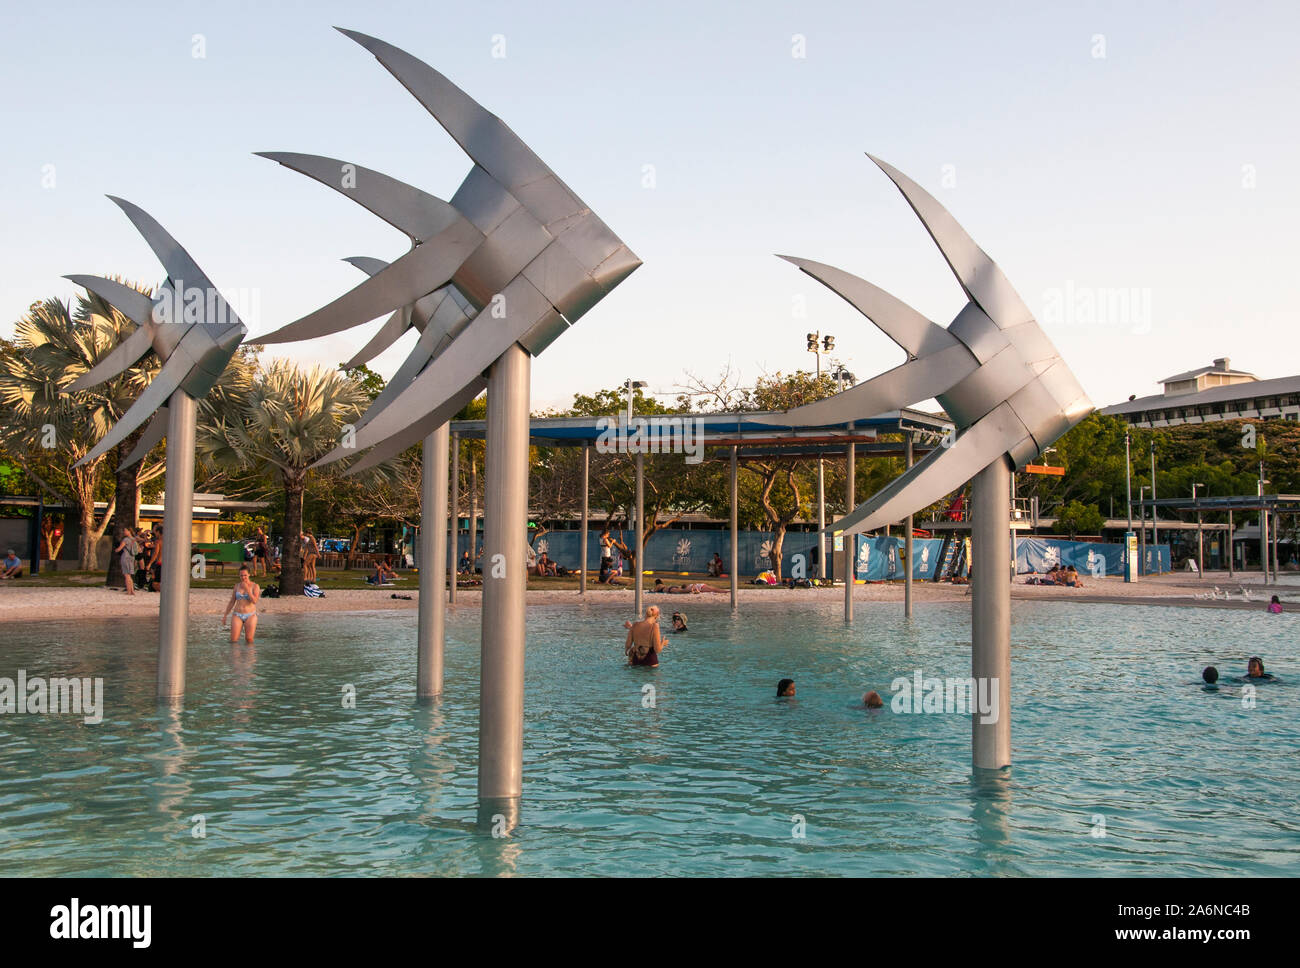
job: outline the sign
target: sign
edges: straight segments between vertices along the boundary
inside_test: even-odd
[[[1064,467],[1059,467],[1047,465],[1027,464],[1024,469],[1027,473],[1051,476],[1063,476],[1065,471]]]
[[[1134,582],[1138,580],[1138,568],[1139,560],[1137,535],[1129,530],[1125,535],[1124,577],[1126,582]]]

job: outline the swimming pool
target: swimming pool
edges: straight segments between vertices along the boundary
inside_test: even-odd
[[[213,616],[191,622],[187,700],[180,714],[158,708],[154,700],[155,627],[83,621],[3,628],[0,675],[104,677],[104,720],[88,726],[77,716],[0,715],[0,875],[763,875],[1294,875],[1300,868],[1300,826],[1294,793],[1300,780],[1294,618],[1254,612],[1018,601],[1013,604],[1013,769],[998,781],[975,783],[970,776],[969,718],[960,714],[905,715],[887,708],[895,676],[969,676],[969,610],[966,604],[925,604],[908,624],[899,604],[858,604],[856,626],[845,628],[837,605],[753,604],[734,619],[725,603],[672,599],[689,614],[690,632],[671,637],[659,669],[627,668],[620,654],[628,602],[529,606],[523,824],[513,837],[495,840],[475,831],[479,612],[463,606],[449,616],[445,698],[430,708],[414,704],[414,613],[332,614],[266,617],[252,651],[225,643]],[[1256,653],[1281,680],[1261,685],[1251,709],[1236,682],[1208,694],[1195,681],[1207,663],[1234,677]],[[775,683],[787,675],[797,681],[797,700],[775,701]],[[865,711],[860,695],[871,687],[886,697],[885,710]],[[355,709],[342,702],[347,686],[355,688]]]

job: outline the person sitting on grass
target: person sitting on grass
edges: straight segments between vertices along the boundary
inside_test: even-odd
[[[22,560],[16,556],[14,549],[8,549],[5,556],[0,562],[0,579],[14,579],[22,577]]]
[[[539,576],[558,576],[557,567],[555,563],[549,558],[548,553],[544,551],[537,557],[536,566],[536,574]]]
[[[725,572],[725,564],[719,553],[715,552],[713,557],[708,564],[707,573],[708,577],[722,577]]]
[[[1080,577],[1075,567],[1072,565],[1063,570],[1064,577],[1061,583],[1069,587],[1083,588]]]
[[[384,559],[375,561],[375,573],[371,576],[367,578],[367,582],[376,585],[391,584],[396,578],[396,570],[391,566],[391,556],[385,556]]]

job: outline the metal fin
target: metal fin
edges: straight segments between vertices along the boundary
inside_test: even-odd
[[[487,378],[480,376],[471,381],[460,391],[423,418],[402,431],[377,445],[359,461],[349,467],[345,474],[349,475],[361,472],[393,457],[422,440],[427,435],[452,418],[481,392],[487,387]],[[320,463],[325,463],[337,458],[333,455],[327,455]]]
[[[138,326],[132,334],[114,348],[94,366],[65,389],[69,392],[77,392],[106,381],[122,373],[132,365],[148,354],[152,347],[152,335],[150,329],[145,326]]]
[[[141,327],[149,328],[154,325],[153,312],[154,302],[149,296],[122,283],[100,277],[84,275],[67,275],[63,277],[99,296],[124,315]]]
[[[417,244],[433,238],[462,217],[451,204],[404,182],[368,168],[325,156],[288,152],[254,152],[258,156],[266,158],[307,176],[339,192],[407,235]]]
[[[783,425],[794,426],[824,425],[847,422],[899,409],[944,392],[975,371],[979,364],[964,346],[958,344],[908,362],[831,397],[795,408],[783,414]]]
[[[833,533],[855,534],[870,531],[901,520],[909,514],[936,502],[968,481],[978,472],[996,460],[1006,460],[1005,453],[1019,448],[1029,436],[1024,426],[1007,403],[1003,403],[961,434],[951,446],[936,449],[848,515],[832,524],[827,530]]]
[[[101,456],[116,446],[140,426],[162,406],[189,376],[193,363],[187,354],[176,353],[164,363],[161,369],[126,412],[93,449],[74,466],[79,467]]]
[[[140,461],[159,443],[165,438],[168,426],[169,412],[168,407],[164,406],[157,411],[145,430],[136,446],[119,468],[128,467]]]
[[[949,212],[932,196],[904,174],[875,156],[867,155],[895,183],[929,233],[969,298],[977,303],[1001,329],[1032,321],[1033,316],[995,262],[982,250]]]
[[[412,303],[421,297],[445,285],[482,240],[482,235],[467,221],[461,220],[441,234],[397,259],[388,267],[327,305],[262,337],[250,340],[254,343],[277,343],[316,338],[336,333]]]
[[[427,364],[444,338],[444,334],[431,327],[421,334],[419,339],[408,356],[367,410],[356,422],[355,426],[359,430],[365,426],[381,412],[410,385]]]
[[[907,352],[913,358],[950,347],[958,342],[947,330],[927,318],[908,305],[882,289],[856,276],[832,266],[791,256],[779,255],[841,296]]]
[[[529,147],[499,118],[486,110],[438,71],[408,53],[385,42],[352,30],[336,28],[366,49],[429,111],[474,161],[508,189],[522,186],[553,173]]]

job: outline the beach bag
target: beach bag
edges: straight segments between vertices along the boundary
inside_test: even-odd
[[[280,597],[280,593],[278,585],[268,585],[266,589],[262,592],[262,597],[269,598],[276,598]]]
[[[325,593],[314,583],[304,585],[304,594],[306,597],[319,598],[325,597]]]

